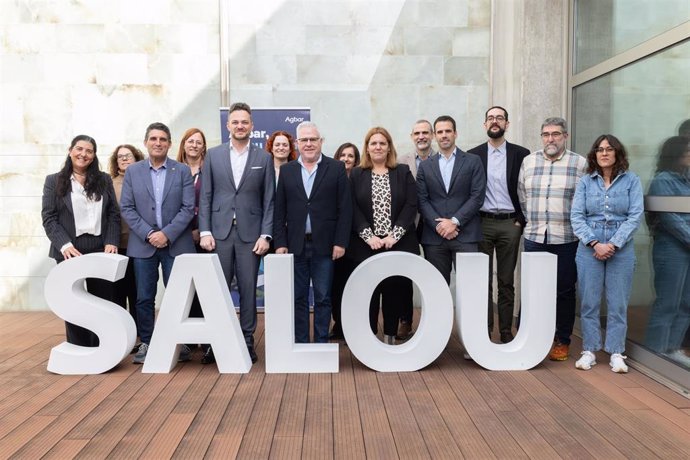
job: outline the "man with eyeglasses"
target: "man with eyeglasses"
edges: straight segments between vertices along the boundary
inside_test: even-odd
[[[525,252],[548,252],[558,256],[557,267],[557,297],[556,330],[554,342],[549,354],[549,359],[556,361],[568,360],[570,339],[575,318],[576,296],[575,286],[577,279],[575,259],[577,250],[578,240],[573,231],[570,220],[572,201],[577,183],[586,170],[587,163],[585,158],[565,148],[568,135],[566,121],[558,116],[544,120],[541,129],[541,137],[544,148],[531,154],[525,158],[521,167],[518,183],[518,195],[526,220],[524,232],[524,241]]]
[[[421,163],[437,153],[432,149],[432,143],[434,132],[431,123],[425,119],[421,119],[416,121],[412,129],[410,136],[414,146],[414,152],[401,155],[397,162],[408,165],[413,176],[416,179],[418,168]],[[412,336],[413,316],[413,305],[410,301],[409,305],[402,305],[402,313],[396,337],[399,340],[407,340]],[[416,221],[417,236],[419,241],[421,241],[423,225],[420,225],[418,214]]]
[[[509,125],[507,109],[499,106],[493,106],[486,111],[484,125],[489,141],[467,151],[480,157],[487,179],[486,195],[480,211],[483,239],[479,245],[481,251],[490,257],[489,284],[488,323],[489,336],[491,337],[494,325],[493,298],[493,260],[495,252],[497,264],[498,299],[497,306],[500,339],[501,343],[507,343],[513,340],[512,328],[514,305],[514,274],[520,247],[520,241],[525,220],[519,201],[517,191],[518,177],[523,160],[530,153],[528,149],[506,141],[505,133]]]
[[[230,133],[230,141],[208,150],[201,173],[202,187],[200,198],[199,216],[200,244],[204,250],[217,252],[228,286],[235,275],[237,279],[240,305],[240,324],[251,360],[254,364],[258,358],[254,349],[254,334],[257,319],[256,306],[256,289],[260,259],[269,249],[272,233],[275,190],[275,173],[271,156],[265,151],[250,143],[250,134],[253,128],[251,109],[246,103],[237,102],[229,108],[227,127]],[[202,360],[203,365],[216,362],[213,351],[209,346]]]
[[[323,139],[316,124],[307,120],[299,124],[296,129],[299,157],[297,161],[289,162],[281,166],[276,193],[274,227],[276,254],[294,253],[295,333],[296,343],[310,343],[308,294],[310,279],[313,287],[314,300],[313,343],[328,343],[331,315],[331,291],[334,261],[344,255],[350,237],[352,216],[352,200],[344,163],[325,156],[322,152]]]

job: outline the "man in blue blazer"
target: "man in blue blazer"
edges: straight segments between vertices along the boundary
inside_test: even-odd
[[[171,144],[170,130],[165,124],[156,122],[148,126],[145,136],[145,145],[149,154],[148,159],[130,165],[125,174],[120,202],[122,216],[131,228],[127,251],[127,256],[133,259],[137,289],[137,330],[142,343],[133,360],[136,364],[144,364],[153,331],[155,318],[155,300],[158,278],[158,265],[163,271],[163,280],[166,285],[171,272],[175,256],[185,253],[195,253],[190,224],[194,215],[195,195],[190,167],[166,157]]]
[[[218,254],[228,287],[236,274],[240,299],[240,323],[252,362],[258,359],[254,349],[254,332],[256,328],[256,296],[257,280],[260,258],[269,250],[272,231],[275,185],[273,161],[268,153],[250,143],[250,134],[253,128],[250,107],[244,103],[234,103],[229,110],[227,126],[231,138],[230,142],[210,149],[206,155],[201,176],[202,184],[199,213],[200,244],[206,251],[214,251]],[[210,347],[201,362],[206,364],[216,362]]]
[[[295,319],[295,339],[297,343],[310,343],[308,293],[311,279],[314,291],[314,342],[327,343],[331,316],[331,289],[333,274],[333,261],[343,256],[349,241],[352,222],[352,200],[349,183],[343,163],[323,155],[321,150],[323,141],[317,126],[311,122],[301,122],[296,129],[300,155],[297,161],[286,163],[281,167],[277,186],[273,232],[277,254],[294,253]]]
[[[426,259],[439,270],[449,284],[450,275],[456,252],[478,252],[478,244],[482,239],[481,223],[478,212],[484,200],[486,184],[486,179],[479,157],[464,152],[455,145],[457,134],[455,121],[451,116],[444,115],[437,118],[434,123],[435,135],[440,153],[420,163],[417,178],[418,208],[423,220],[424,227],[421,241]]]
[[[486,110],[484,127],[487,131],[488,141],[477,146],[467,152],[477,155],[481,161],[487,178],[486,195],[480,213],[483,235],[480,250],[489,256],[490,262],[488,320],[489,337],[491,336],[494,324],[493,301],[493,285],[492,281],[494,251],[497,259],[498,300],[497,304],[500,339],[503,344],[513,340],[512,328],[514,304],[514,272],[516,267],[525,218],[520,206],[517,190],[519,173],[524,158],[530,154],[529,150],[521,146],[507,142],[504,134],[510,125],[506,108],[494,106]]]

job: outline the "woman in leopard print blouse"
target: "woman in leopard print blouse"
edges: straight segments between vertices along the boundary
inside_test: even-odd
[[[415,181],[407,165],[397,163],[397,156],[390,133],[382,127],[374,127],[366,134],[363,149],[362,159],[359,167],[354,168],[350,176],[353,196],[353,233],[348,251],[356,263],[360,263],[367,258],[386,251],[403,251],[419,254],[419,247],[415,229],[415,219],[417,212],[417,201]],[[388,278],[380,283],[373,295],[370,306],[370,325],[374,333],[378,333],[379,304],[383,310],[383,324],[384,342],[391,345],[395,344],[395,337],[403,305],[411,303],[413,294],[412,281],[405,277],[397,276]]]

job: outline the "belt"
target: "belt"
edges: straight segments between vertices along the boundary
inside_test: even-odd
[[[513,212],[514,213],[495,213],[497,214],[480,211],[479,213],[481,217],[498,220],[504,220],[513,219],[517,217],[517,213]]]
[[[310,233],[306,234],[305,235],[305,241],[312,241],[312,234]]]

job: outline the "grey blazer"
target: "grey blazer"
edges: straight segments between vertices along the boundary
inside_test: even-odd
[[[253,145],[250,146],[244,171],[239,184],[235,184],[230,158],[229,142],[209,149],[205,158],[202,174],[203,179],[199,207],[199,231],[210,231],[215,239],[225,240],[229,235],[232,225],[233,216],[236,217],[238,235],[241,241],[248,243],[254,242],[262,235],[272,235],[273,223],[275,187],[275,174],[272,158],[267,152]]]
[[[416,179],[418,170],[416,160],[416,152],[407,153],[402,155],[398,158],[398,163],[404,164],[408,165],[413,177]],[[436,155],[438,153],[432,150],[431,151],[428,159]]]
[[[126,254],[131,257],[146,258],[154,255],[156,248],[146,241],[148,234],[157,227],[155,209],[155,198],[151,176],[149,159],[131,164],[125,174],[120,203],[122,216],[130,227],[130,235]],[[160,228],[169,240],[169,249],[172,256],[196,252],[192,237],[190,222],[194,216],[195,194],[192,175],[188,166],[168,158],[162,205],[162,228]]]
[[[71,198],[69,192],[63,197],[58,197],[56,191],[58,172],[47,176],[44,183],[42,202],[42,221],[47,236],[51,242],[49,256],[58,261],[62,261],[64,257],[60,251],[61,247],[70,242],[75,244],[76,234],[74,216]],[[120,237],[120,218],[118,205],[110,176],[102,171],[108,185],[102,197],[101,235],[103,239],[103,245],[110,244],[118,247]]]
[[[435,219],[440,217],[445,218],[455,217],[459,222],[460,231],[455,240],[464,243],[472,243],[483,240],[479,211],[485,198],[486,178],[481,161],[478,156],[465,153],[456,147],[456,157],[451,176],[449,191],[446,192],[439,165],[440,154],[436,155],[421,163],[418,171],[417,178],[418,207],[423,219],[424,227],[421,244],[438,245],[444,240],[435,230],[437,223]]]

